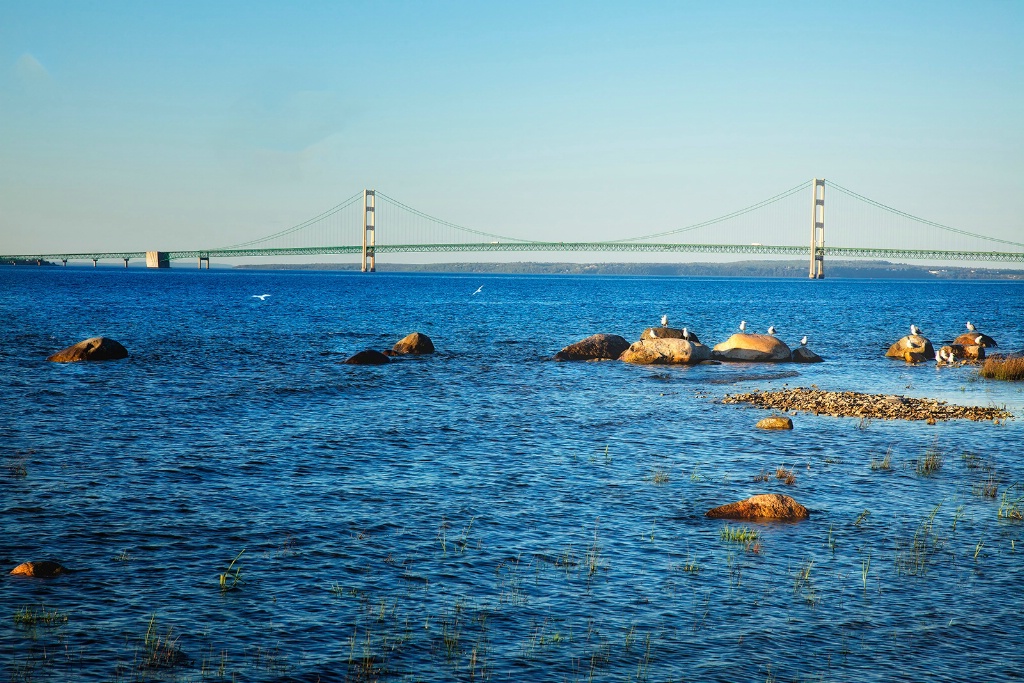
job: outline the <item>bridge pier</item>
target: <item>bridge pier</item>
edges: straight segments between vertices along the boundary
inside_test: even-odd
[[[375,272],[375,190],[364,190],[363,229],[362,256],[362,261],[361,272]]]
[[[98,261],[97,257],[92,259],[94,267],[94,268],[97,267]]]
[[[824,279],[824,232],[825,228],[824,207],[825,179],[819,179],[815,178],[812,189],[812,211],[809,279]]]
[[[124,262],[125,264],[125,268],[128,268],[129,266],[129,258],[127,257],[123,257]]]
[[[62,261],[64,267],[68,266],[67,265],[68,260],[67,258],[63,258]]]
[[[169,268],[170,266],[168,254],[167,252],[155,251],[146,251],[146,264],[147,268]]]
[[[204,261],[205,261],[206,265],[206,269],[209,270],[210,265],[210,260],[209,255],[205,255],[200,254],[198,258],[198,268],[202,270]]]

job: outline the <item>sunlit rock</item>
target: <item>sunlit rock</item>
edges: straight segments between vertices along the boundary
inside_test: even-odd
[[[714,357],[718,360],[740,362],[784,362],[792,360],[792,351],[787,345],[775,336],[766,334],[750,334],[738,333],[713,348]]]
[[[887,357],[903,359],[909,362],[919,362],[934,358],[935,354],[932,343],[922,335],[908,335],[891,345],[885,354]],[[910,355],[908,358],[908,351]]]
[[[431,339],[427,335],[417,332],[413,332],[397,342],[392,349],[397,355],[416,354],[429,354],[434,353],[435,349]]]
[[[69,362],[113,360],[122,359],[128,356],[127,350],[117,341],[104,337],[96,337],[87,339],[53,354],[47,358],[48,361],[65,363]]]
[[[703,344],[691,342],[680,338],[656,339],[643,339],[630,345],[622,354],[619,359],[625,362],[635,364],[696,364],[711,358],[711,350]]]
[[[629,347],[629,342],[624,338],[618,335],[601,333],[593,335],[563,348],[553,357],[557,360],[564,361],[591,360],[615,360]]]
[[[10,573],[12,575],[18,575],[39,578],[53,578],[69,571],[57,562],[49,561],[41,561],[39,562],[25,562],[15,567]]]
[[[759,494],[747,499],[714,508],[706,512],[706,517],[746,520],[783,521],[794,521],[808,519],[809,511],[790,496],[779,494]]]
[[[782,416],[769,416],[758,421],[755,426],[759,429],[770,430],[789,430],[793,429],[793,423],[790,417]]]

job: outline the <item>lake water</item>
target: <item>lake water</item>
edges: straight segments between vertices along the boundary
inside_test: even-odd
[[[1002,495],[1022,496],[1023,385],[979,380],[974,369],[913,366],[883,358],[884,349],[916,323],[935,342],[953,338],[969,319],[1007,350],[1024,349],[1024,283],[429,275],[18,267],[0,269],[0,525],[0,665],[7,680],[341,681],[346,680],[1001,681],[1023,675],[1024,524],[998,517]],[[724,340],[744,318],[753,332],[773,324],[792,347],[805,333],[825,364],[633,367],[619,362],[560,363],[549,360],[561,347],[598,331],[635,338],[664,315],[712,343]],[[717,403],[724,394],[787,386],[906,394],[974,405],[1004,405],[1018,417],[1003,424],[892,422],[796,414],[791,433],[759,433],[752,425],[767,411]],[[711,507],[765,492],[788,493],[812,510],[810,520],[796,524],[741,525],[703,517]],[[363,348],[385,349],[412,330],[429,334],[439,352],[374,368],[342,364]],[[44,362],[51,352],[97,334],[122,341],[132,355],[124,361],[62,365]],[[51,581],[8,576],[16,563],[55,559],[75,571]],[[722,538],[726,526],[758,533],[748,544]],[[52,614],[56,623],[26,624],[14,614]],[[241,583],[219,581],[235,557]],[[942,467],[929,475],[918,471],[929,453]],[[774,475],[780,466],[796,475],[789,486]]]

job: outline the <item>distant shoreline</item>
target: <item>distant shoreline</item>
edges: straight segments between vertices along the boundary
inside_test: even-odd
[[[378,263],[377,270],[381,272],[463,273],[470,274],[531,274],[726,277],[808,278],[808,265],[806,261],[752,261],[719,263],[554,263],[532,262],[490,263],[444,263],[422,264]],[[825,265],[826,279],[919,279],[950,280],[1024,280],[1024,270],[916,265],[878,261],[827,261]],[[269,263],[236,265],[235,269],[256,270],[359,271],[359,263],[332,263],[282,264]]]

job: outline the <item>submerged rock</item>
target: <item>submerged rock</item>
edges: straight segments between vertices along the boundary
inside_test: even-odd
[[[687,365],[699,363],[711,359],[711,351],[703,344],[691,342],[681,338],[653,339],[643,339],[631,345],[622,354],[619,359],[625,362],[633,364],[678,364]]]
[[[792,352],[788,346],[775,336],[766,334],[751,334],[739,333],[733,335],[726,341],[714,346],[713,350],[715,358],[723,361],[746,362],[784,362],[792,360]]]
[[[629,342],[624,338],[618,335],[599,333],[567,346],[562,349],[553,357],[557,360],[562,361],[593,360],[615,360],[629,347]]]
[[[19,565],[10,572],[11,575],[19,575],[38,578],[54,578],[69,571],[57,562],[49,561],[41,561],[39,562],[26,562]]]
[[[431,339],[427,335],[417,332],[413,332],[397,342],[392,348],[393,352],[398,355],[415,354],[421,355],[434,353],[435,349]]]
[[[793,429],[793,423],[790,417],[782,416],[769,416],[758,421],[755,426],[759,429],[770,430],[789,430]]]
[[[909,362],[920,362],[934,358],[935,354],[932,344],[927,338],[922,335],[909,335],[902,338],[890,346],[886,353],[886,357],[897,358],[905,360]]]
[[[94,337],[82,341],[59,351],[48,357],[47,361],[64,363],[69,362],[114,360],[126,358],[128,353],[124,346],[112,339],[104,337]]]
[[[807,519],[809,515],[809,511],[790,496],[779,494],[759,494],[744,500],[716,507],[706,512],[706,517],[747,520],[760,520],[795,521]]]
[[[359,352],[344,361],[345,364],[366,365],[382,365],[390,362],[390,358],[379,351],[368,349]]]

